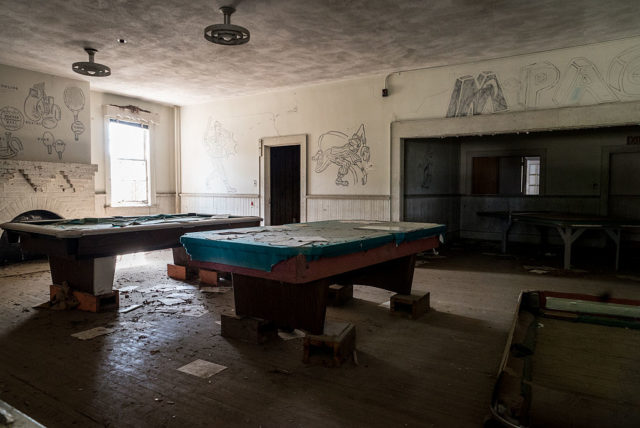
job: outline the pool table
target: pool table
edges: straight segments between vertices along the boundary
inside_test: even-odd
[[[313,334],[322,334],[324,325],[328,290],[330,284],[350,285],[355,284],[368,285],[389,290],[401,294],[410,294],[411,290],[416,254],[437,247],[445,231],[445,225],[421,223],[369,221],[323,221],[295,224],[238,229],[219,232],[215,231],[188,233],[180,238],[195,267],[232,272],[236,315],[260,318],[273,322],[280,328],[301,328]]]
[[[178,248],[174,253],[175,264],[184,264],[186,257],[179,256],[182,249],[179,240],[180,236],[189,232],[256,226],[260,224],[261,219],[257,217],[197,214],[162,214],[139,217],[120,217],[44,220],[26,222],[6,223],[0,225],[7,232],[10,243],[19,241],[23,250],[48,255],[53,284],[62,285],[65,281],[72,289],[98,296],[112,292],[116,255],[170,248]]]

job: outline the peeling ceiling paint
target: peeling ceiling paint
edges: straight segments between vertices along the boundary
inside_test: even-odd
[[[413,68],[453,64],[581,45],[640,35],[637,19],[640,14],[640,3],[636,0],[539,0],[535,2],[520,0],[265,0],[163,0],[94,0],[0,0],[0,34],[3,44],[0,54],[0,63],[61,76],[90,80],[92,89],[178,105],[198,104],[219,98],[256,93],[277,89]],[[248,28],[251,33],[250,43],[239,46],[219,46],[204,40],[203,33],[205,26],[224,21],[218,10],[222,5],[234,5],[237,10],[230,23]],[[71,72],[71,63],[88,59],[84,46],[98,49],[95,60],[111,67],[112,76],[104,78],[88,78]],[[118,44],[118,38],[126,38],[127,44]]]

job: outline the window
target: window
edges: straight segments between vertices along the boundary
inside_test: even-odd
[[[472,194],[528,195],[540,195],[541,156],[480,156],[472,158]]]
[[[110,197],[112,206],[150,205],[149,161],[149,129],[147,125],[113,119],[109,119],[108,126],[108,139],[110,170]]]

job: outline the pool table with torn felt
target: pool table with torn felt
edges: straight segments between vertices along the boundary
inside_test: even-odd
[[[425,223],[364,221],[322,221],[278,226],[270,226],[226,231],[189,233],[180,238],[195,267],[232,272],[236,314],[273,321],[278,327],[304,329],[314,334],[322,334],[324,324],[328,286],[335,283],[369,285],[408,295],[411,291],[416,254],[437,247],[445,229],[444,225]]]
[[[97,296],[112,292],[116,255],[170,248],[180,248],[179,237],[188,232],[258,226],[262,220],[258,217],[240,217],[236,216],[195,214],[189,214],[162,214],[140,217],[118,217],[48,220],[14,223],[3,223],[0,227],[6,230],[10,241],[15,242],[19,241],[22,248],[30,252],[46,254],[49,259],[53,283],[60,286],[65,282],[73,289]]]

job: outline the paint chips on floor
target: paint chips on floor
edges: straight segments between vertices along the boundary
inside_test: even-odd
[[[223,287],[207,286],[203,286],[205,287],[200,287],[200,291],[206,293],[225,293],[231,290],[231,287]]]
[[[89,340],[99,336],[106,335],[111,333],[115,330],[111,328],[101,327],[98,327],[91,329],[70,335],[77,338],[81,340]]]
[[[300,330],[296,329],[291,332],[288,332],[280,330],[278,331],[278,335],[281,339],[286,340],[290,340],[298,338],[302,338],[305,337],[305,333]]]
[[[179,371],[202,378],[208,378],[219,373],[228,367],[214,363],[204,360],[198,359],[190,363],[177,369]]]

